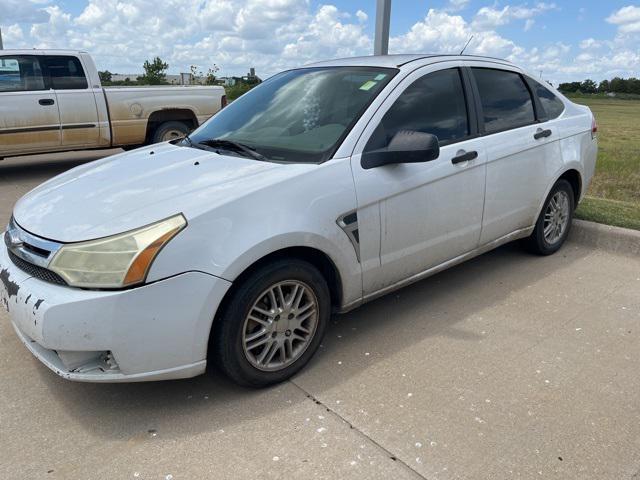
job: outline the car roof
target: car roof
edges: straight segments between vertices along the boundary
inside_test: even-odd
[[[8,49],[0,50],[0,55],[4,56],[7,55],[75,55],[86,54],[87,52],[81,50],[65,49]]]
[[[439,54],[394,54],[390,55],[375,55],[345,58],[315,62],[304,66],[309,67],[342,66],[368,66],[392,68],[396,67],[400,67],[413,62],[421,64],[435,63],[447,60],[482,60],[514,66],[512,63],[506,60],[492,57],[471,55]]]

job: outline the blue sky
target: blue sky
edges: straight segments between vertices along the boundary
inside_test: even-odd
[[[158,55],[169,63],[171,72],[187,71],[192,63],[205,70],[214,63],[220,66],[222,74],[242,74],[253,65],[263,77],[282,69],[322,59],[372,53],[376,0],[161,0],[0,0],[0,21],[6,48],[78,48],[93,53],[99,68],[121,73],[138,73],[145,59]],[[640,3],[628,1],[580,1],[422,0],[392,0],[391,51],[395,53],[410,52],[457,52],[471,34],[475,36],[468,52],[508,58],[556,82],[590,77],[597,80],[614,76],[640,76]]]

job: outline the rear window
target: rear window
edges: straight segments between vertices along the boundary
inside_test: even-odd
[[[2,56],[0,59],[0,92],[36,91],[45,89],[44,81],[42,71],[37,57],[33,56]]]
[[[533,85],[533,89],[538,97],[546,114],[548,120],[555,119],[563,112],[565,107],[563,103],[555,94],[538,82],[530,78],[530,85]]]
[[[43,61],[46,66],[51,82],[51,88],[58,90],[81,89],[86,89],[88,85],[82,66],[78,58],[71,56],[49,56],[43,57]]]
[[[486,133],[491,133],[516,128],[533,123],[536,119],[531,95],[522,77],[517,73],[508,71],[482,68],[472,68],[479,92],[483,110],[485,129]]]

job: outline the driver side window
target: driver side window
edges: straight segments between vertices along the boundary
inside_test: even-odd
[[[365,151],[372,151],[386,148],[392,139],[399,131],[408,130],[432,134],[438,137],[440,145],[453,143],[468,137],[470,133],[468,115],[460,70],[455,68],[430,73],[420,78],[410,85],[400,96],[386,113],[365,147]]]

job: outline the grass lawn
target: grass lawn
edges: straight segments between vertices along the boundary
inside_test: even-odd
[[[576,96],[570,98],[577,103],[589,106],[596,116],[599,129],[599,151],[596,172],[586,196],[576,212],[577,218],[640,230],[640,100]]]

